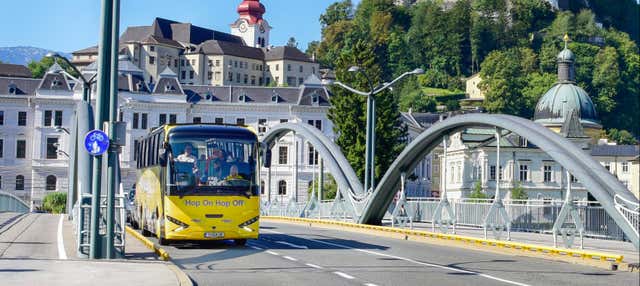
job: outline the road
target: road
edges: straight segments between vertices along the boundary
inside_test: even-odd
[[[175,262],[199,285],[368,285],[504,285],[638,285],[638,274],[619,271],[609,271],[596,268],[533,258],[498,254],[454,248],[449,248],[416,242],[288,224],[262,222],[260,239],[251,241],[244,247],[233,246],[230,242],[203,245],[184,243],[165,247]]]

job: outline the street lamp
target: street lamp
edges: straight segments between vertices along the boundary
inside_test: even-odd
[[[77,68],[66,58],[57,53],[52,52],[45,54],[45,57],[59,59],[66,63],[78,74],[78,78],[68,75],[70,77],[77,81],[83,82],[83,101],[87,102],[90,101],[90,97],[91,87],[96,81],[97,73],[92,76],[88,81]]]
[[[367,92],[357,90],[339,81],[327,80],[323,80],[323,85],[336,85],[358,95],[367,96],[366,148],[365,167],[365,174],[364,191],[374,190],[375,186],[375,123],[375,106],[376,100],[375,96],[385,90],[390,88],[400,80],[407,76],[414,75],[424,74],[424,70],[419,68],[409,72],[404,73],[390,82],[383,83],[375,88],[370,78],[360,66],[351,66],[348,70],[349,72],[362,74],[367,80],[369,87],[369,91]]]

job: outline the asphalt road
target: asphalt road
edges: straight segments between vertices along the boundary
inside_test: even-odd
[[[533,258],[498,254],[437,246],[422,243],[294,225],[262,222],[260,239],[251,241],[244,247],[233,246],[230,241],[212,244],[176,244],[165,247],[175,262],[199,285],[388,285],[607,285],[638,285],[639,279],[638,273],[604,270],[596,268]]]
[[[21,259],[25,258],[34,259],[58,259],[57,237],[58,225],[60,216],[55,215],[26,214],[8,229],[3,229],[0,235],[0,259]]]

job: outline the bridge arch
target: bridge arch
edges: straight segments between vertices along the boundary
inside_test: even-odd
[[[0,191],[0,212],[6,211],[7,212],[17,212],[24,213],[28,212],[30,208],[29,205],[19,198],[12,194],[5,192]]]
[[[506,115],[470,114],[457,116],[435,124],[417,137],[398,157],[392,164],[372,194],[359,219],[359,223],[380,224],[383,217],[399,186],[402,171],[409,172],[414,169],[419,162],[414,158],[422,158],[439,145],[443,136],[471,127],[498,127],[518,134],[537,146],[575,176],[603,206],[608,214],[614,219],[635,246],[638,247],[638,236],[632,227],[615,208],[614,199],[615,194],[633,202],[638,201],[624,186],[603,167],[589,155],[565,138],[546,128],[527,119]]]
[[[326,166],[335,179],[342,197],[347,198],[354,207],[354,215],[359,216],[359,211],[363,205],[366,198],[363,187],[354,171],[338,146],[326,137],[321,131],[314,127],[306,124],[296,123],[283,123],[272,127],[265,135],[262,141],[271,149],[279,139],[292,132],[301,137],[309,141],[314,147],[324,161]]]

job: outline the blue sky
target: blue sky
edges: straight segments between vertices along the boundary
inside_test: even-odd
[[[0,18],[0,47],[15,46],[34,46],[64,52],[70,52],[97,44],[99,35],[100,0],[65,0],[61,1],[43,0],[12,0],[3,2],[3,12]],[[128,26],[150,25],[155,17],[161,17],[183,22],[189,22],[201,26],[229,33],[229,25],[239,17],[235,9],[242,0],[121,0],[121,32]],[[265,17],[273,28],[271,35],[271,45],[284,45],[290,36],[296,37],[301,49],[305,50],[308,42],[320,39],[320,30],[319,17],[334,0],[261,0],[267,9]]]

